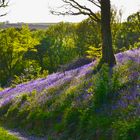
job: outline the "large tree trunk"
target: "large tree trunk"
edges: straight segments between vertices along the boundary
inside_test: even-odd
[[[102,42],[102,61],[103,63],[107,63],[110,67],[113,67],[116,63],[115,57],[113,52],[112,41],[111,27],[110,22],[111,18],[111,14],[110,9],[111,9],[110,0],[101,0],[101,26]]]

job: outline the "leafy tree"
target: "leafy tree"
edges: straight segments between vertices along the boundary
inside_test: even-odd
[[[42,70],[47,69],[48,69],[50,73],[56,71],[60,65],[63,65],[69,62],[77,56],[76,46],[75,41],[76,36],[75,29],[76,28],[75,25],[67,23],[58,23],[60,24],[50,26],[47,30],[39,45],[36,46],[37,51],[36,53],[37,59],[39,63],[42,68]]]
[[[24,63],[23,59],[26,52],[31,49],[35,51],[35,50],[34,46],[38,44],[39,42],[33,38],[32,39],[31,33],[28,27],[26,26],[25,26],[20,30],[19,31],[14,28],[9,28],[5,30],[1,31],[0,38],[0,43],[1,41],[0,48],[0,57],[2,58],[0,61],[0,75],[2,75],[0,81],[2,78],[4,81],[5,85],[9,78],[10,79],[16,74],[24,68]]]
[[[78,54],[80,57],[83,56],[87,55],[86,54],[86,50],[87,52],[91,46],[98,48],[101,46],[101,38],[100,29],[100,25],[95,22],[90,19],[92,18],[89,18],[81,22],[77,25],[77,31],[76,29],[77,34],[77,38],[76,43]]]
[[[111,20],[111,9],[110,0],[85,0],[84,2],[80,2],[77,0],[61,0],[65,3],[63,7],[62,5],[62,8],[65,7],[65,10],[56,12],[57,11],[52,11],[53,14],[62,15],[85,15],[89,16],[92,20],[97,22],[97,23],[101,24],[101,28],[102,42],[102,62],[105,63],[106,63],[111,67],[116,63],[115,58],[113,51],[112,42],[111,25],[110,26]],[[101,11],[101,18],[100,18],[95,14],[90,6],[86,6],[92,4],[94,6],[98,7]]]
[[[132,22],[135,23],[140,24],[140,11],[138,12],[137,12],[129,16],[127,19],[128,22]]]
[[[140,26],[139,17],[140,15],[138,11],[137,13],[135,13],[131,15],[127,18],[127,22],[124,22],[121,24],[116,25],[119,26],[118,30],[116,31],[116,35],[114,39],[114,44],[116,53],[117,52],[119,52],[123,50],[127,50],[132,48],[135,47],[135,43],[139,42],[140,34]]]

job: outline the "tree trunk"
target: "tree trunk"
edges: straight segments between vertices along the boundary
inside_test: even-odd
[[[112,41],[111,27],[110,23],[111,19],[111,14],[110,10],[111,10],[110,0],[101,0],[101,26],[102,42],[102,63],[106,63],[111,67],[113,67],[116,63],[115,57],[113,52]]]

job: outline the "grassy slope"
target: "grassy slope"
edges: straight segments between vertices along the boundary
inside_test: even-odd
[[[36,92],[26,93],[19,96],[12,101],[9,105],[1,107],[0,114],[5,122],[15,127],[19,127],[37,135],[47,135],[54,138],[56,140],[60,139],[85,140],[110,140],[136,140],[140,138],[140,118],[139,120],[140,112],[139,106],[140,102],[139,88],[140,80],[139,78],[140,74],[140,70],[139,63],[133,63],[128,63],[118,66],[114,70],[113,78],[108,83],[108,71],[107,66],[95,75],[89,74],[85,76],[81,77],[77,79],[76,77],[68,81],[63,82],[63,84],[57,85],[40,92]],[[134,56],[136,60],[138,59]]]
[[[1,127],[0,128],[0,140],[18,140],[18,138],[17,137],[12,135],[8,133],[8,131]]]

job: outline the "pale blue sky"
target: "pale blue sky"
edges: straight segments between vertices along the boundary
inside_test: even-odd
[[[86,17],[84,16],[63,16],[55,16],[50,14],[49,11],[49,7],[55,7],[59,5],[61,0],[10,0],[10,6],[5,10],[8,11],[8,15],[0,19],[1,22],[8,21],[12,22],[10,23],[21,22],[31,23],[36,22],[56,22],[65,21],[74,22],[78,22],[84,19]],[[129,15],[139,10],[140,10],[140,0],[111,0],[112,4],[119,8],[123,10],[123,19],[124,19]]]

